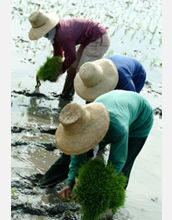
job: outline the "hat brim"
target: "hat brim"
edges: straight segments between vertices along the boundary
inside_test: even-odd
[[[86,87],[80,77],[79,72],[77,73],[75,78],[74,81],[74,87],[77,94],[83,99],[90,102],[94,101],[97,97],[110,91],[114,90],[117,85],[119,79],[118,72],[118,71],[115,65],[111,60],[107,59],[98,59],[100,60],[92,61],[96,64],[101,66],[103,70],[103,77],[99,83],[94,86],[90,87]]]
[[[42,26],[37,28],[31,28],[29,32],[29,39],[32,40],[36,40],[42,37],[47,33],[54,27],[58,24],[60,20],[60,16],[56,13],[55,13],[51,12],[53,13],[48,13],[47,15],[48,19],[46,23]]]
[[[90,122],[86,128],[80,133],[73,135],[75,134],[70,134],[66,132],[62,124],[60,124],[56,131],[55,136],[55,141],[57,148],[67,155],[78,155],[87,152],[91,149],[95,147],[103,138],[107,132],[109,128],[109,121],[110,123],[109,114],[107,108],[101,103],[92,103],[84,106],[84,109],[88,111],[90,115]]]

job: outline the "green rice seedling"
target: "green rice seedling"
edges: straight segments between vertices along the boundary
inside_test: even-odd
[[[37,132],[32,129],[31,132],[33,135]]]
[[[18,120],[16,123],[17,127],[19,123],[19,122]]]
[[[56,77],[60,75],[60,73],[62,62],[62,58],[60,57],[54,57],[50,58],[48,56],[46,61],[40,68],[37,72],[37,76],[39,80],[45,81],[47,80],[51,81],[55,80]]]
[[[82,220],[95,220],[99,219],[101,215],[111,208],[113,214],[115,214],[118,209],[124,205],[125,199],[125,191],[124,187],[125,187],[127,179],[122,173],[118,174],[115,174],[115,170],[113,165],[111,164],[106,165],[105,161],[102,159],[92,159],[84,163],[78,171],[77,176],[77,183],[71,194],[76,195],[76,200],[81,206]]]
[[[26,204],[28,207],[29,203],[29,199],[27,199]]]
[[[18,85],[18,87],[21,87],[21,83],[23,82],[19,82]],[[19,40],[20,40],[20,39],[19,38]]]
[[[111,37],[115,35],[116,29],[112,32]]]
[[[13,106],[13,102],[11,100],[11,108]]]
[[[11,190],[11,191],[14,196],[16,192],[15,191],[12,187]]]
[[[21,113],[22,118],[23,116],[24,118],[25,113],[23,110]]]
[[[48,115],[48,118],[52,117],[51,116],[50,112]]]
[[[137,31],[138,30],[135,30],[132,35],[130,40],[132,41]]]
[[[43,157],[45,153],[46,152],[44,152],[40,150],[39,152],[41,157]]]

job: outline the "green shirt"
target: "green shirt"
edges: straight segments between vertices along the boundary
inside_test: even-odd
[[[100,102],[104,104],[108,110],[110,117],[110,123],[109,128],[104,138],[99,144],[101,148],[107,145],[107,144],[111,144],[109,159],[115,167],[117,174],[121,171],[127,159],[128,145],[128,141],[129,137],[137,138],[142,137],[147,137],[150,131],[153,124],[153,111],[151,106],[147,100],[139,94],[134,92],[121,90],[114,90],[98,97],[94,102]],[[69,167],[68,179],[65,184],[73,186],[75,182],[75,176],[76,172],[80,167],[80,166],[87,158],[87,153],[75,156],[71,156],[71,161]]]

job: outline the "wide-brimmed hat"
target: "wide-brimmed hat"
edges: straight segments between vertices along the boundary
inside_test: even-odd
[[[65,106],[60,113],[59,118],[60,123],[56,131],[55,136],[55,141],[57,148],[61,150],[64,153],[68,155],[78,155],[86,152],[95,147],[103,138],[107,132],[109,128],[109,114],[107,109],[103,103],[97,103],[91,103],[84,106],[84,107],[77,103],[71,103]]]
[[[60,16],[56,13],[53,12],[49,13],[44,13],[43,11],[39,10],[32,12],[29,17],[29,20],[32,26],[32,27],[29,32],[29,36],[30,40],[36,40],[40,38],[50,31],[50,30],[58,24],[60,20]]]
[[[79,70],[74,80],[74,87],[77,94],[82,98],[87,101],[93,102],[91,101],[93,101],[99,96],[112,90],[114,90],[117,85],[119,77],[118,75],[118,71],[115,65],[111,60],[107,59],[101,59],[91,62],[87,62],[82,65]]]

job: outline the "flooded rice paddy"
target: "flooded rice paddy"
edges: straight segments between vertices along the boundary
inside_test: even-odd
[[[36,82],[36,72],[45,61],[47,56],[51,56],[53,51],[52,46],[47,39],[42,38],[37,41],[30,41],[28,37],[28,32],[30,28],[30,24],[28,18],[31,12],[40,8],[48,12],[52,11],[60,14],[61,19],[66,19],[72,17],[83,17],[99,21],[104,26],[108,29],[111,39],[111,45],[105,56],[106,57],[115,54],[122,54],[137,58],[144,66],[147,72],[147,82],[143,90],[143,95],[156,98],[153,104],[155,115],[162,115],[162,105],[157,101],[162,94],[162,62],[161,58],[162,40],[162,29],[161,24],[162,20],[161,1],[144,0],[124,1],[118,1],[110,0],[106,2],[101,0],[83,1],[70,0],[66,1],[44,0],[46,1],[15,0],[11,2],[11,91],[11,219],[37,219],[41,220],[66,219],[80,219],[80,206],[74,203],[64,203],[59,199],[58,192],[64,187],[64,182],[58,184],[53,188],[42,189],[34,184],[49,168],[57,159],[60,153],[55,144],[54,137],[55,132],[59,124],[59,114],[61,110],[67,103],[59,100],[58,95],[62,90],[65,78],[65,74],[59,78],[58,83],[52,83],[46,82],[41,84],[40,93],[34,93]],[[106,217],[106,219],[113,219],[126,220],[137,219],[125,207],[118,212],[116,216]],[[73,102],[77,102],[83,105],[84,101],[75,94]]]

